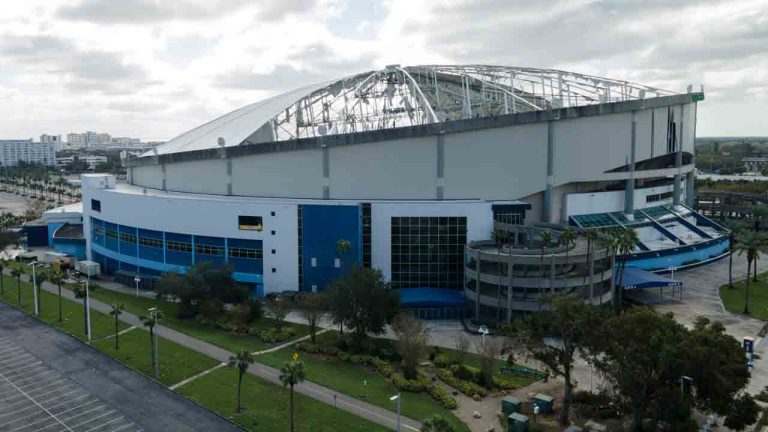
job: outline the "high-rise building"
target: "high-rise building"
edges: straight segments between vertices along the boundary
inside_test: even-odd
[[[58,152],[60,150],[60,146],[62,141],[61,135],[42,134],[40,137],[40,142],[46,144],[53,144],[54,148],[54,151]]]
[[[83,133],[71,133],[67,135],[67,141],[70,147],[77,148],[90,148],[88,149],[103,147],[107,145],[111,142],[111,136],[107,133],[101,133],[90,131]]]
[[[5,167],[10,166],[17,166],[20,161],[31,163],[37,163],[52,166],[55,162],[55,151],[54,144],[50,143],[37,143],[30,139],[13,139],[9,140],[0,140],[0,165]]]

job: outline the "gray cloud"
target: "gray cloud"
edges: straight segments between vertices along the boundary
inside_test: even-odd
[[[10,59],[16,67],[26,68],[28,73],[44,73],[64,78],[67,86],[75,91],[97,91],[113,94],[119,94],[135,91],[137,87],[151,84],[144,69],[140,66],[127,64],[118,53],[94,50],[81,50],[68,40],[43,35],[37,36],[19,36],[7,35],[0,38],[0,58]]]
[[[161,1],[157,0],[83,0],[78,4],[60,8],[57,13],[59,17],[69,20],[102,23],[137,24],[170,21],[189,21],[206,20],[231,14],[252,5],[258,8],[258,17],[264,20],[275,21],[293,13],[310,12],[315,8],[316,0],[268,0],[256,2],[248,0],[208,0],[203,2],[188,0]]]
[[[257,90],[288,90],[321,81],[343,77],[371,69],[375,58],[375,52],[359,53],[357,57],[350,59],[340,59],[328,46],[317,44],[305,48],[289,56],[286,63],[277,65],[272,72],[264,74],[254,73],[245,68],[236,69],[220,75],[216,80],[219,85],[229,88]],[[299,62],[308,66],[306,69],[299,69],[290,64]]]

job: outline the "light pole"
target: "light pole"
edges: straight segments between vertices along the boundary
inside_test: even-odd
[[[85,298],[86,320],[87,334],[88,342],[91,343],[92,339],[91,323],[90,312],[89,289],[89,278],[86,278],[84,282],[85,288]]]
[[[484,347],[485,337],[486,335],[490,333],[487,326],[483,324],[483,325],[480,326],[478,331],[481,333],[482,337],[482,344]]]
[[[27,265],[32,267],[32,273],[33,291],[34,307],[35,315],[39,317],[39,308],[37,288],[36,278],[36,274],[35,269],[36,269],[37,261],[34,261]]]
[[[139,295],[139,284],[141,281],[141,280],[137,275],[134,279],[136,290],[136,296],[138,299]]]
[[[401,428],[400,429],[401,405],[401,395],[399,392],[398,394],[391,397],[390,396],[390,401],[397,401],[397,413],[396,428],[397,432],[400,432]]]
[[[154,352],[154,359],[155,363],[154,366],[154,370],[155,378],[159,380],[159,357],[157,333],[158,333],[157,324],[158,319],[157,308],[153,307],[148,309],[154,330],[153,335],[152,345]]]
[[[681,376],[679,380],[680,382],[681,398],[684,398],[685,390],[685,382],[693,383],[693,378],[684,375],[682,376]]]

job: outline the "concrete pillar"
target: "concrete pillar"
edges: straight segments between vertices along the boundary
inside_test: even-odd
[[[678,127],[679,131],[677,143],[677,147],[675,155],[675,166],[677,171],[674,176],[673,193],[673,206],[678,207],[681,202],[681,197],[682,163],[683,130],[684,123],[683,122],[684,105],[681,105],[681,116]]]
[[[554,126],[553,121],[550,120],[547,125],[547,155],[546,188],[544,194],[543,212],[542,217],[543,222],[549,223],[552,222],[552,207],[553,194],[552,190],[554,181],[553,177],[554,175]]]
[[[634,195],[635,181],[634,177],[635,173],[636,153],[636,112],[632,111],[631,128],[630,150],[629,163],[629,177],[625,183],[625,195],[624,212],[629,220],[633,220],[634,208]]]

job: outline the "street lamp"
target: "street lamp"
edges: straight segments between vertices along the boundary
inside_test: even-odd
[[[484,347],[485,337],[486,335],[490,333],[488,328],[487,326],[483,324],[484,325],[480,325],[478,332],[482,335],[482,344]]]
[[[684,397],[685,383],[686,382],[692,383],[694,378],[687,376],[684,375],[679,378],[680,383],[681,397],[681,398]]]
[[[34,307],[35,315],[39,317],[39,311],[38,290],[36,280],[36,274],[35,270],[37,266],[37,261],[33,261],[27,265],[32,267],[32,275],[33,289],[34,303]]]
[[[91,323],[90,312],[89,289],[89,277],[80,283],[83,283],[85,288],[85,298],[86,320],[87,334],[88,342],[91,343],[92,338]]]
[[[141,281],[141,278],[137,276],[134,279],[136,290],[136,296],[138,299],[139,295],[139,285]]]
[[[154,362],[155,360],[154,368],[155,378],[159,380],[159,358],[158,341],[157,337],[158,330],[156,327],[158,319],[158,309],[155,307],[153,307],[148,309],[153,328],[154,328],[153,337],[153,341],[152,341],[154,353]]]
[[[397,423],[396,421],[397,429],[396,427],[397,432],[400,432],[401,428],[400,427],[401,420],[400,422],[401,412],[401,395],[399,392],[398,394],[391,397],[390,396],[390,401],[397,401]]]

